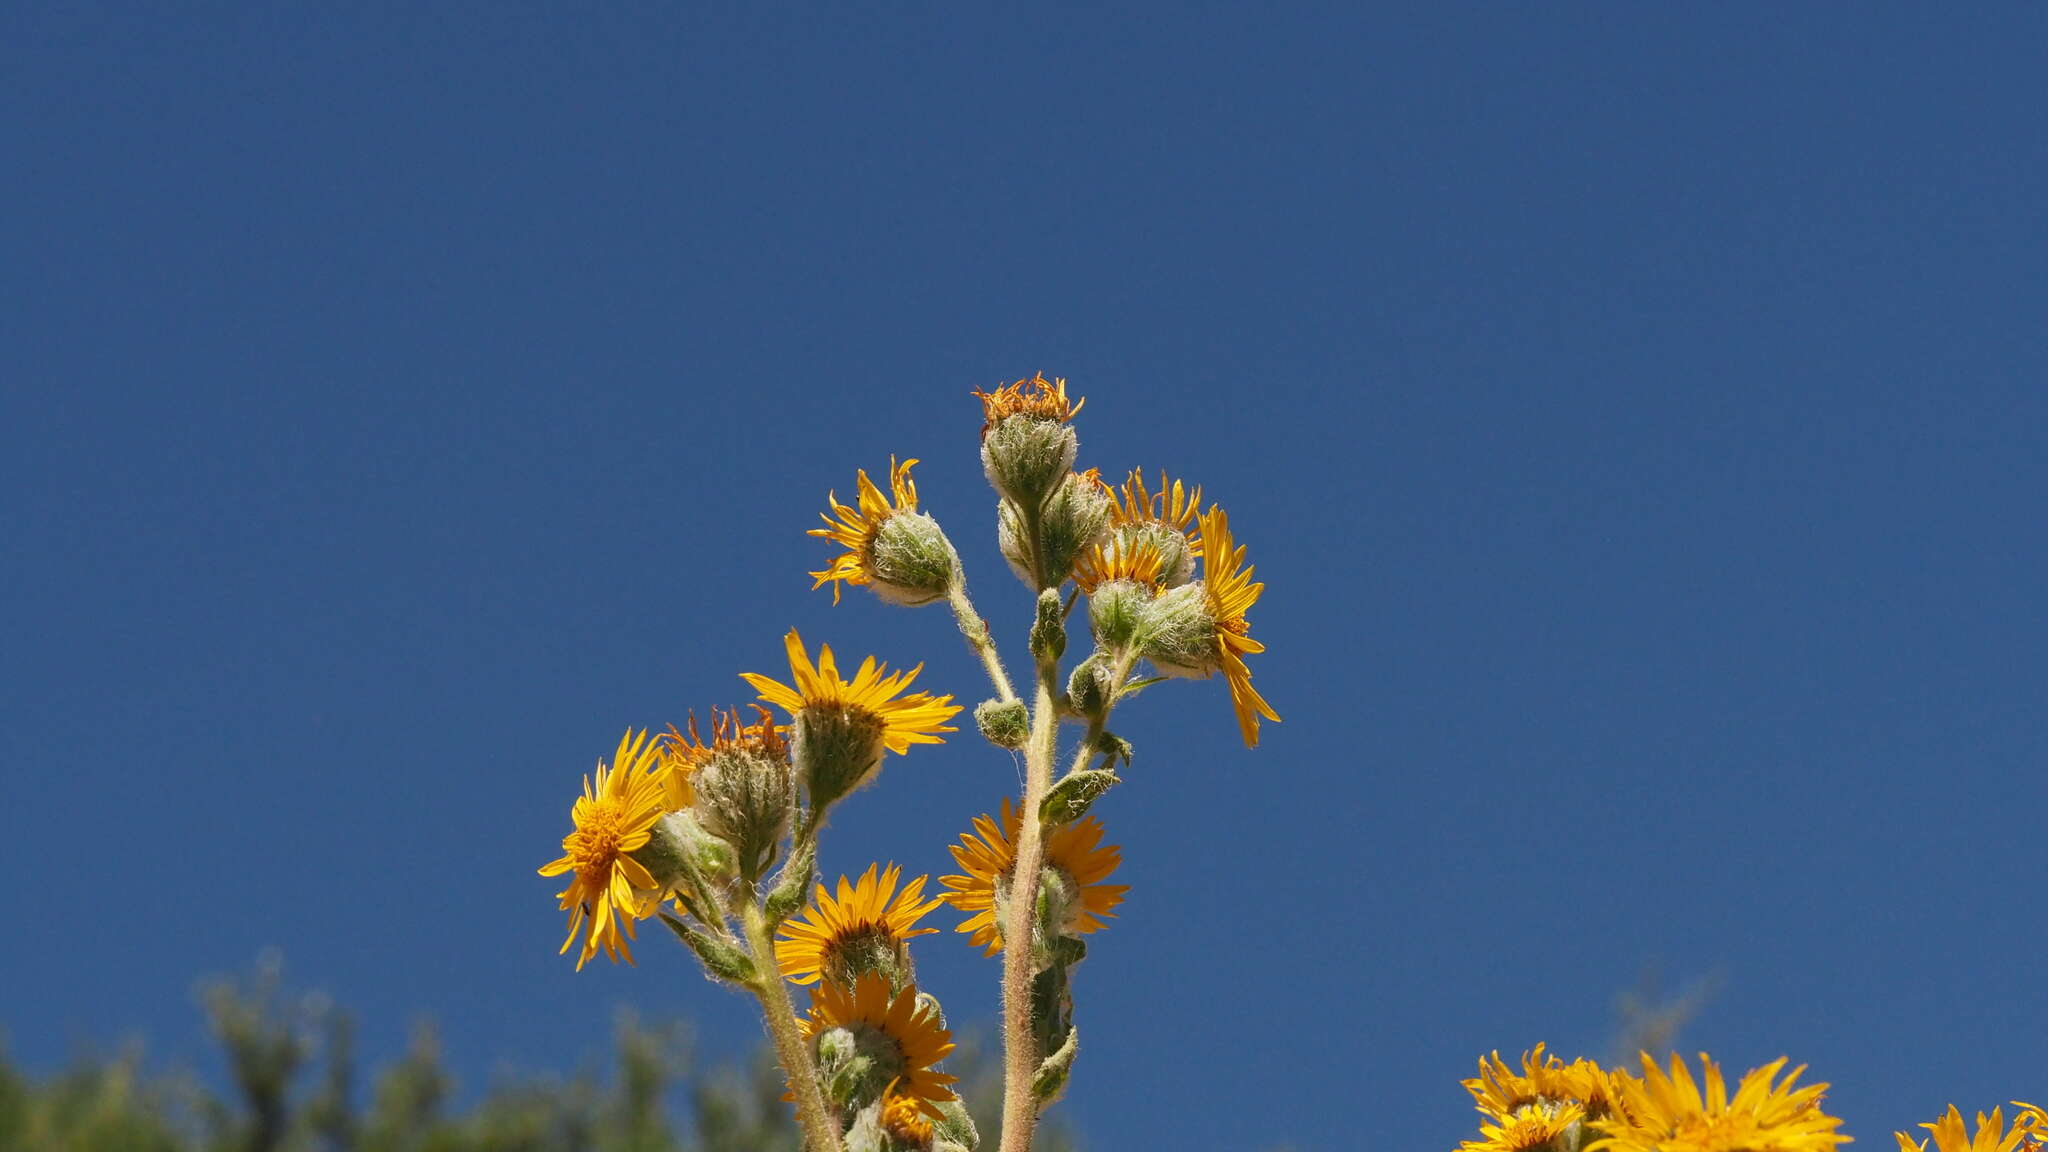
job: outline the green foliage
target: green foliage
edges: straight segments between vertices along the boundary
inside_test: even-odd
[[[180,1073],[146,1073],[139,1049],[82,1058],[64,1071],[39,1079],[15,1067],[0,1046],[0,1148],[12,1152],[786,1152],[797,1147],[797,1131],[778,1067],[765,1050],[745,1065],[693,1069],[678,1026],[650,1027],[623,1016],[615,1027],[615,1066],[608,1080],[592,1076],[505,1078],[464,1111],[455,1107],[459,1086],[446,1067],[436,1031],[420,1026],[406,1054],[368,1079],[367,1107],[358,1099],[354,1020],[321,997],[288,995],[277,960],[263,960],[250,978],[209,982],[199,996],[227,1068],[231,1091],[223,1096]],[[1000,1073],[994,1062],[967,1054],[949,1062],[982,1100],[1000,1099]],[[1065,1152],[1073,1146],[1061,1133],[1041,1128],[1041,1152]],[[671,1101],[684,1102],[681,1119],[671,1113]]]

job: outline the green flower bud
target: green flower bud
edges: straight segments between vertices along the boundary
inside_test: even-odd
[[[981,444],[981,457],[989,482],[1004,498],[1026,509],[1041,506],[1076,460],[1078,441],[1074,429],[1065,423],[1025,412],[1005,417],[988,430]]]
[[[962,1100],[941,1101],[938,1105],[941,1116],[935,1121],[936,1137],[935,1152],[949,1143],[965,1152],[971,1152],[979,1146],[979,1134],[971,1116]]]
[[[1219,667],[1216,625],[1207,601],[1203,584],[1198,581],[1169,590],[1150,601],[1143,612],[1140,630],[1143,656],[1165,675],[1201,678],[1208,676]]]
[[[1030,635],[1030,647],[1033,655],[1043,663],[1055,665],[1064,652],[1066,641],[1063,601],[1055,588],[1048,588],[1040,593],[1036,607],[1036,616]]]
[[[795,738],[793,744],[795,763],[813,807],[821,811],[872,779],[879,770],[885,749],[883,720],[867,708],[808,704],[794,717]]]
[[[1097,586],[1088,599],[1091,632],[1099,649],[1106,652],[1122,652],[1137,643],[1145,622],[1145,613],[1153,599],[1153,590],[1127,580],[1114,580]]]
[[[1060,868],[1047,866],[1042,869],[1036,909],[1035,942],[1051,941],[1061,936],[1067,925],[1079,893],[1075,882]]]
[[[952,584],[958,579],[959,561],[955,550],[935,519],[921,512],[899,512],[886,518],[874,532],[867,561],[869,580],[876,594],[886,602],[913,607],[945,599]]]
[[[758,880],[774,856],[787,830],[796,803],[790,765],[779,757],[745,745],[737,744],[716,749],[695,775],[696,811],[706,831],[732,845],[737,855],[741,875],[750,883]]]
[[[1070,473],[1047,502],[1040,520],[1039,545],[1043,568],[1050,586],[1055,587],[1066,579],[1080,554],[1102,537],[1108,529],[1113,500],[1092,470],[1081,474]]]
[[[1021,581],[1034,586],[1033,565],[1034,549],[1045,583],[1038,588],[1057,588],[1069,577],[1079,556],[1108,532],[1113,501],[1092,470],[1086,473],[1069,473],[1059,482],[1039,512],[1036,540],[1027,539],[1030,519],[1022,507],[1006,502],[998,510],[999,549]]]
[[[1065,1090],[1078,1049],[1078,1029],[1070,1026],[1062,1044],[1042,1061],[1033,1079],[1033,1095],[1040,1103],[1041,1109],[1057,1101]]]
[[[983,735],[996,746],[1014,750],[1023,747],[1028,735],[1028,710],[1023,701],[1014,699],[1007,702],[989,698],[975,708],[976,721]]]
[[[737,855],[731,843],[707,830],[693,811],[685,810],[664,815],[651,830],[648,844],[632,856],[653,874],[664,893],[674,892],[693,902],[701,902],[711,889],[724,887],[738,878]]]
[[[834,1027],[820,1034],[817,1048],[819,1072],[827,1098],[843,1110],[858,1111],[878,1100],[890,1082],[903,1074],[903,1060],[897,1042],[885,1034],[863,1024],[852,1028]]]
[[[656,822],[645,845],[631,852],[630,856],[653,876],[658,890],[663,895],[676,891],[691,892],[696,869],[693,862],[695,841],[708,837],[688,813],[669,813]],[[721,858],[729,865],[732,858],[730,847],[726,846]]]
[[[1091,717],[1099,715],[1110,697],[1109,670],[1096,659],[1092,658],[1077,665],[1070,674],[1067,688],[1070,705],[1080,716]]]

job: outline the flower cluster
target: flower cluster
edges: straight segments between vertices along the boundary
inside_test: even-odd
[[[1703,1052],[1697,1079],[1687,1062],[1674,1053],[1663,1067],[1647,1053],[1640,1054],[1641,1075],[1582,1059],[1567,1063],[1537,1045],[1513,1068],[1495,1052],[1479,1061],[1479,1076],[1463,1081],[1482,1117],[1479,1138],[1462,1142],[1458,1152],[1832,1152],[1852,1138],[1838,1131],[1842,1122],[1821,1107],[1828,1084],[1797,1085],[1804,1065],[1787,1070],[1784,1057],[1744,1073],[1731,1092],[1721,1068]],[[2039,1152],[2048,1138],[2048,1115],[2036,1106],[2014,1103],[2021,1113],[2006,1131],[2000,1111],[1978,1115],[1975,1138],[1968,1136],[1960,1113],[1952,1106],[1941,1120],[1921,1126],[1932,1133],[1937,1152]],[[1900,1152],[1927,1152],[1926,1143],[1897,1132]]]
[[[889,460],[886,486],[857,470],[850,505],[828,491],[824,527],[809,530],[836,550],[812,576],[813,588],[867,588],[885,603],[911,607],[945,601],[995,692],[975,709],[976,726],[1004,755],[1003,775],[1022,753],[1025,787],[980,817],[950,850],[958,871],[937,881],[879,862],[829,888],[817,873],[828,813],[877,779],[886,758],[954,734],[955,698],[912,689],[924,665],[895,672],[869,657],[847,676],[829,645],[810,650],[794,628],[783,637],[789,677],[741,672],[759,702],[711,713],[708,739],[694,714],[656,739],[632,731],[586,781],[561,852],[541,873],[572,878],[559,895],[580,967],[599,952],[630,962],[638,923],[657,916],[699,960],[709,976],[758,997],[810,1152],[974,1152],[980,1139],[942,1064],[954,1046],[939,1000],[919,983],[910,947],[928,915],[946,905],[962,915],[956,931],[1000,963],[1005,1062],[1002,1150],[1028,1152],[1038,1114],[1063,1094],[1078,1049],[1072,974],[1128,892],[1111,881],[1122,859],[1092,807],[1115,784],[1134,749],[1107,725],[1118,703],[1165,678],[1223,676],[1243,743],[1256,746],[1261,722],[1280,719],[1252,685],[1246,657],[1263,651],[1245,617],[1262,594],[1223,510],[1182,480],[1130,471],[1119,488],[1077,466],[1076,399],[1063,381],[1036,375],[981,392],[980,460],[996,495],[997,550],[1037,599],[1029,629],[1030,674],[1020,694],[968,592],[958,551],[920,500],[911,458]],[[1068,622],[1085,596],[1091,651],[1067,668]],[[1067,772],[1055,773],[1063,721],[1083,728]],[[808,1009],[799,1015],[791,989],[808,990]]]

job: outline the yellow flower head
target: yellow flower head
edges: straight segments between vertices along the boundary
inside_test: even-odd
[[[863,974],[851,989],[827,980],[811,987],[811,1011],[800,1023],[806,1037],[814,1038],[833,1028],[845,1028],[860,1039],[881,1040],[887,1049],[884,1065],[893,1065],[894,1094],[914,1101],[929,1117],[940,1118],[937,1102],[955,1099],[955,1095],[947,1086],[958,1078],[938,1071],[935,1066],[954,1049],[950,1031],[941,1026],[936,1011],[918,1003],[916,987],[908,985],[892,994],[888,982],[877,973]]]
[[[827,493],[831,512],[820,514],[827,527],[808,530],[809,535],[828,539],[847,549],[823,570],[809,573],[815,578],[814,589],[835,581],[854,586],[869,584],[873,578],[873,544],[884,522],[894,515],[917,510],[917,492],[909,470],[919,461],[909,458],[898,464],[892,456],[890,471],[893,506],[863,470],[857,470],[857,508],[838,503],[835,492]],[[839,603],[840,587],[833,585],[834,603]]]
[[[1163,471],[1160,475],[1158,492],[1149,491],[1141,471],[1134,468],[1128,475],[1112,511],[1113,525],[1151,524],[1188,535],[1191,554],[1198,559],[1201,553],[1199,535],[1188,531],[1196,516],[1201,497],[1201,487],[1187,489],[1180,480],[1169,480]]]
[[[1062,377],[1049,383],[1040,372],[1032,378],[997,387],[993,392],[973,391],[983,402],[984,414],[983,437],[1003,420],[1014,415],[1024,415],[1039,419],[1058,422],[1067,422],[1085,405],[1085,398],[1070,402],[1066,394],[1066,382]]]
[[[882,1127],[896,1141],[916,1147],[929,1146],[934,1130],[919,1101],[914,1098],[896,1093],[893,1083],[885,1093],[881,1115]]]
[[[984,814],[973,821],[974,830],[949,850],[965,874],[940,877],[940,883],[950,890],[940,897],[960,911],[973,913],[956,931],[970,935],[970,942],[992,956],[1003,948],[996,899],[998,884],[1007,889],[1015,861],[1015,842],[1020,822],[1010,799],[1003,799],[1001,823]],[[1072,880],[1079,897],[1069,910],[1062,932],[1072,935],[1088,935],[1103,927],[1102,918],[1112,918],[1129,887],[1101,883],[1120,866],[1120,848],[1099,844],[1105,831],[1100,821],[1093,816],[1046,831],[1044,843],[1045,864],[1061,869]]]
[[[840,877],[836,899],[822,884],[816,885],[814,904],[784,926],[776,943],[777,962],[784,976],[799,985],[812,984],[840,970],[834,961],[848,958],[858,962],[863,955],[901,958],[909,937],[934,933],[936,928],[914,928],[917,921],[941,903],[940,898],[922,899],[928,877],[919,876],[897,893],[900,868],[892,864],[878,876],[878,866],[872,864],[856,884]]]
[[[1581,1104],[1588,1119],[1600,1119],[1614,1109],[1614,1092],[1609,1073],[1593,1061],[1582,1059],[1567,1064],[1545,1051],[1545,1045],[1539,1042],[1532,1051],[1523,1053],[1520,1073],[1503,1061],[1497,1051],[1479,1060],[1479,1076],[1461,1082],[1474,1098],[1477,1109],[1498,1119],[1506,1119],[1532,1104]]]
[[[1162,578],[1163,555],[1156,540],[1147,536],[1128,537],[1113,532],[1082,551],[1075,563],[1072,576],[1083,592],[1093,595],[1099,586],[1112,581],[1123,580],[1154,589]]]
[[[758,705],[750,705],[758,715],[753,724],[742,721],[739,709],[713,710],[713,742],[703,743],[693,711],[687,718],[687,734],[672,725],[660,738],[661,775],[665,794],[665,807],[670,811],[679,811],[694,803],[693,777],[718,752],[733,749],[755,752],[773,759],[787,759],[787,750],[780,728],[772,722],[772,714]]]
[[[1702,1053],[1704,1091],[1680,1057],[1672,1055],[1668,1075],[1646,1054],[1642,1054],[1643,1078],[1616,1072],[1613,1082],[1619,1096],[1617,1112],[1599,1124],[1605,1136],[1586,1145],[1586,1152],[1612,1149],[1616,1152],[1828,1152],[1851,1139],[1837,1132],[1840,1120],[1819,1108],[1827,1084],[1792,1087],[1805,1066],[1796,1067],[1780,1081],[1778,1075],[1788,1061],[1782,1058],[1744,1075],[1731,1099],[1720,1069]]]
[[[1577,1104],[1531,1103],[1508,1115],[1495,1117],[1493,1123],[1482,1123],[1481,1139],[1461,1142],[1460,1152],[1524,1152],[1549,1144],[1583,1117],[1583,1109]]]
[[[851,709],[865,712],[881,724],[883,741],[889,751],[902,755],[910,745],[943,743],[939,734],[958,730],[944,723],[962,709],[951,704],[951,695],[937,696],[922,692],[899,697],[922,670],[921,663],[907,672],[889,674],[871,657],[864,660],[851,682],[841,678],[830,645],[821,645],[817,665],[812,664],[796,629],[790,630],[785,639],[794,688],[757,673],[740,674],[759,694],[762,700],[795,716],[809,708]]]
[[[578,970],[601,948],[616,962],[621,956],[633,962],[626,938],[634,936],[634,920],[650,915],[660,896],[655,878],[628,854],[647,844],[653,826],[667,810],[658,749],[644,731],[636,735],[629,730],[621,741],[609,769],[600,759],[593,780],[585,776],[583,794],[572,806],[573,831],[563,839],[563,856],[539,869],[539,875],[551,877],[574,871],[573,879],[559,895],[559,907],[570,912],[567,938],[561,950],[565,954],[587,926],[577,965]]]
[[[1954,1105],[1950,1105],[1945,1115],[1938,1121],[1919,1125],[1931,1133],[1938,1152],[2013,1152],[2035,1146],[2048,1134],[2039,1130],[2043,1120],[2040,1110],[2014,1102],[2021,1109],[2011,1130],[2004,1130],[2002,1110],[1995,1108],[1988,1118],[1980,1111],[1976,1116],[1976,1131],[1973,1139],[1969,1134],[1962,1116]],[[1915,1141],[1904,1132],[1894,1132],[1900,1152],[1925,1152],[1926,1140]]]
[[[1215,625],[1218,661],[1226,677],[1241,732],[1247,748],[1257,746],[1260,717],[1279,723],[1280,718],[1253,687],[1244,655],[1262,652],[1265,646],[1249,637],[1246,613],[1262,594],[1264,584],[1251,581],[1255,568],[1242,567],[1246,549],[1235,544],[1225,511],[1214,505],[1201,518],[1205,596]]]

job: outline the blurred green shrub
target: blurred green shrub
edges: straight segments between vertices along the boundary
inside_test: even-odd
[[[199,998],[225,1061],[229,1091],[219,1092],[186,1072],[146,1072],[139,1047],[80,1057],[69,1069],[41,1079],[21,1071],[0,1047],[0,1150],[7,1152],[791,1152],[798,1136],[775,1061],[764,1051],[744,1065],[697,1070],[689,1061],[680,1026],[652,1027],[622,1014],[616,1029],[615,1065],[608,1081],[584,1072],[503,1080],[465,1109],[455,1107],[456,1086],[431,1027],[418,1029],[406,1054],[372,1076],[365,1094],[357,1084],[353,1019],[322,996],[291,994],[283,984],[281,963],[267,956],[248,977],[206,983]],[[950,1066],[962,1078],[999,1086],[1000,1069],[966,1045]],[[1040,1130],[1043,1152],[1062,1152],[1074,1146],[1065,1132]],[[984,1090],[970,1099],[999,1101],[1000,1090]],[[996,1117],[977,1118],[991,1130]]]

